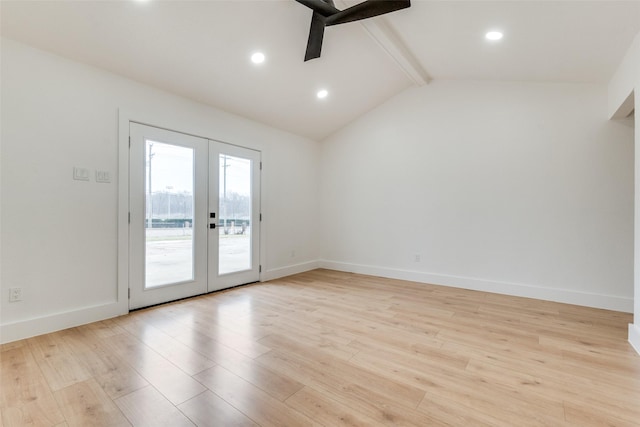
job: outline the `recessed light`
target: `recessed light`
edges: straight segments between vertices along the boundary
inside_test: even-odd
[[[323,99],[327,97],[328,95],[328,91],[326,89],[322,89],[317,92],[317,96],[319,99]]]
[[[485,38],[492,41],[496,41],[502,39],[503,37],[503,33],[499,31],[490,31],[485,34]]]
[[[251,57],[251,61],[255,64],[260,64],[264,62],[265,60],[265,55],[261,52],[254,52]]]

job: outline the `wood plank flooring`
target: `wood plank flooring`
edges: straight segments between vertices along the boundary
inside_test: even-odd
[[[640,426],[640,358],[626,341],[631,314],[324,270],[315,271],[142,310],[121,317],[3,345],[0,354],[0,427],[25,426],[364,426]]]

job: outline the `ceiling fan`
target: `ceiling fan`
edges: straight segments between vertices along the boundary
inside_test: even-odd
[[[343,10],[340,10],[335,7],[333,0],[295,0],[298,2],[310,8],[313,12],[310,30],[304,62],[320,57],[325,27],[335,25],[366,19],[410,7],[410,0],[368,0]]]

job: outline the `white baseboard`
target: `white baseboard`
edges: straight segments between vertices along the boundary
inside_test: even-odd
[[[261,280],[266,281],[305,272],[318,268],[322,268],[424,283],[539,299],[633,313],[633,298],[589,293],[562,289],[555,289],[465,277],[429,273],[324,260],[318,260],[268,270],[262,274]],[[91,307],[0,325],[0,344],[14,341],[110,318],[128,313],[128,304],[114,302],[107,304]],[[640,354],[640,325],[629,324],[629,342]]]
[[[319,260],[320,267],[335,270],[424,283],[510,295],[598,308],[631,313],[633,309],[633,298],[599,294],[563,289],[547,288],[521,284],[493,281],[475,278],[437,274],[406,270],[348,263],[328,260]]]
[[[629,331],[628,340],[629,342],[638,354],[640,355],[640,325],[633,324],[629,324]]]
[[[0,344],[11,342],[61,330],[122,315],[128,313],[128,304],[125,300],[124,304],[116,302],[59,313],[44,316],[0,325]],[[261,281],[271,280],[312,270],[318,268],[318,261],[311,261],[294,265],[268,270],[261,275]]]
[[[319,261],[310,261],[302,263],[268,270],[263,273],[261,277],[261,281],[266,281],[301,273],[319,268]]]
[[[0,342],[2,344],[57,331],[118,316],[128,312],[128,306],[116,302],[92,307],[87,307],[82,309],[59,313],[31,319],[0,325]]]

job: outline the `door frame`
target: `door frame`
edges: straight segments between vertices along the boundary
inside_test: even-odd
[[[118,112],[118,194],[117,222],[118,226],[117,237],[117,286],[116,301],[117,309],[115,313],[104,316],[106,318],[119,314],[125,314],[129,312],[129,257],[129,213],[130,209],[129,202],[130,198],[129,191],[130,170],[129,149],[129,126],[131,122],[158,128],[250,149],[264,154],[261,146],[254,143],[250,144],[243,141],[244,147],[215,136],[215,125],[196,118],[176,118],[175,110],[151,113],[140,111],[133,111],[120,108]],[[266,259],[267,237],[265,222],[262,220],[259,235],[259,255],[261,264]],[[263,194],[266,187],[264,178],[261,178],[261,190],[258,199],[260,215],[262,219]],[[264,270],[261,266],[258,281],[264,281]]]

